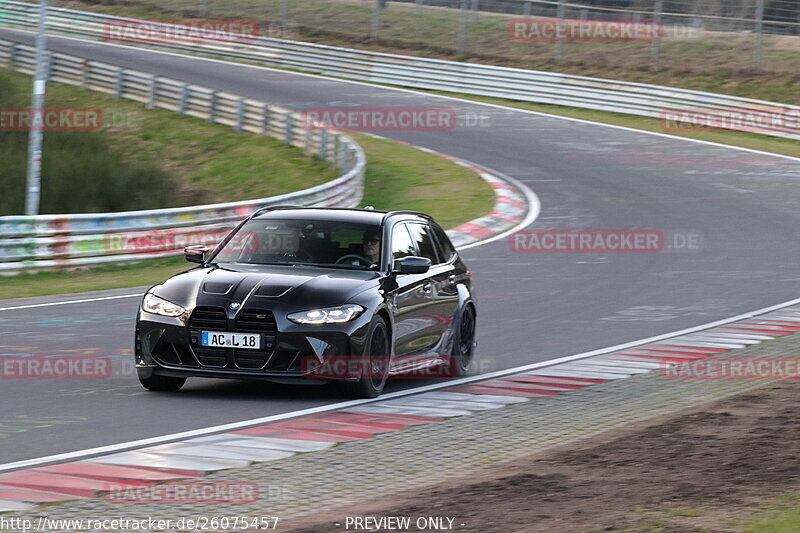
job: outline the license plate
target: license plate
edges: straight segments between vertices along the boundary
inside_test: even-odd
[[[222,332],[217,332],[201,331],[200,345],[206,347],[232,348],[243,349],[261,349],[261,334],[255,334],[236,333]]]

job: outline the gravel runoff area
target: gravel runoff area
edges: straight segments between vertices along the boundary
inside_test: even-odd
[[[783,381],[679,413],[609,431],[579,442],[523,457],[504,465],[479,471],[423,490],[393,495],[308,518],[289,530],[295,532],[346,531],[345,527],[335,527],[335,523],[346,524],[346,518],[410,517],[413,525],[418,518],[441,516],[455,518],[453,530],[475,532],[526,532],[571,533],[604,531],[693,533],[742,531],[743,524],[766,504],[774,505],[786,491],[800,491],[800,382]],[[394,531],[388,528],[376,528],[371,531]]]
[[[800,403],[796,381],[716,380],[671,380],[654,371],[557,396],[551,396],[338,445],[326,450],[209,475],[204,480],[253,481],[259,484],[260,500],[251,503],[208,505],[121,504],[99,499],[70,502],[2,516],[99,519],[121,517],[133,519],[209,516],[279,516],[278,531],[346,531],[347,516],[410,516],[413,522],[420,517],[441,517],[453,531],[487,532],[502,531],[592,531],[636,528],[664,508],[713,504],[714,509],[741,506],[753,499],[753,490],[772,491],[798,488],[800,433],[796,413]],[[747,359],[797,355],[800,336],[792,335],[728,353],[725,357]],[[700,531],[703,519],[725,523],[725,512],[707,518],[674,515],[683,525],[666,531]],[[390,528],[374,528],[369,531],[398,531]]]

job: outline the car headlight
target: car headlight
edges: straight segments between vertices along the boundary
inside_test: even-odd
[[[142,304],[142,309],[147,312],[163,316],[172,317],[176,317],[180,316],[186,312],[186,308],[168,301],[151,293],[146,294]]]
[[[345,323],[355,318],[364,311],[364,307],[354,304],[347,304],[342,306],[323,308],[289,314],[287,318],[293,322],[300,324],[332,324]]]

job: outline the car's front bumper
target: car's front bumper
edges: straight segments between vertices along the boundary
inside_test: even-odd
[[[313,382],[357,379],[358,375],[347,372],[338,374],[327,373],[320,375],[319,368],[325,361],[344,357],[359,356],[365,352],[364,343],[368,333],[371,316],[368,311],[347,324],[325,325],[301,325],[292,323],[285,318],[287,312],[273,308],[274,325],[269,332],[261,333],[262,349],[254,350],[199,347],[198,340],[199,327],[187,317],[171,318],[140,311],[136,322],[135,361],[139,376],[146,377],[151,374],[176,377],[198,377],[264,380],[286,382],[298,381]],[[213,328],[214,331],[241,331],[235,319],[229,319],[224,327]]]

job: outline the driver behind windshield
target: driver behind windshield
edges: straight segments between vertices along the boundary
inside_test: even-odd
[[[363,256],[370,261],[370,267],[377,266],[380,260],[380,243],[381,241],[379,232],[370,230],[363,233],[362,244]]]

